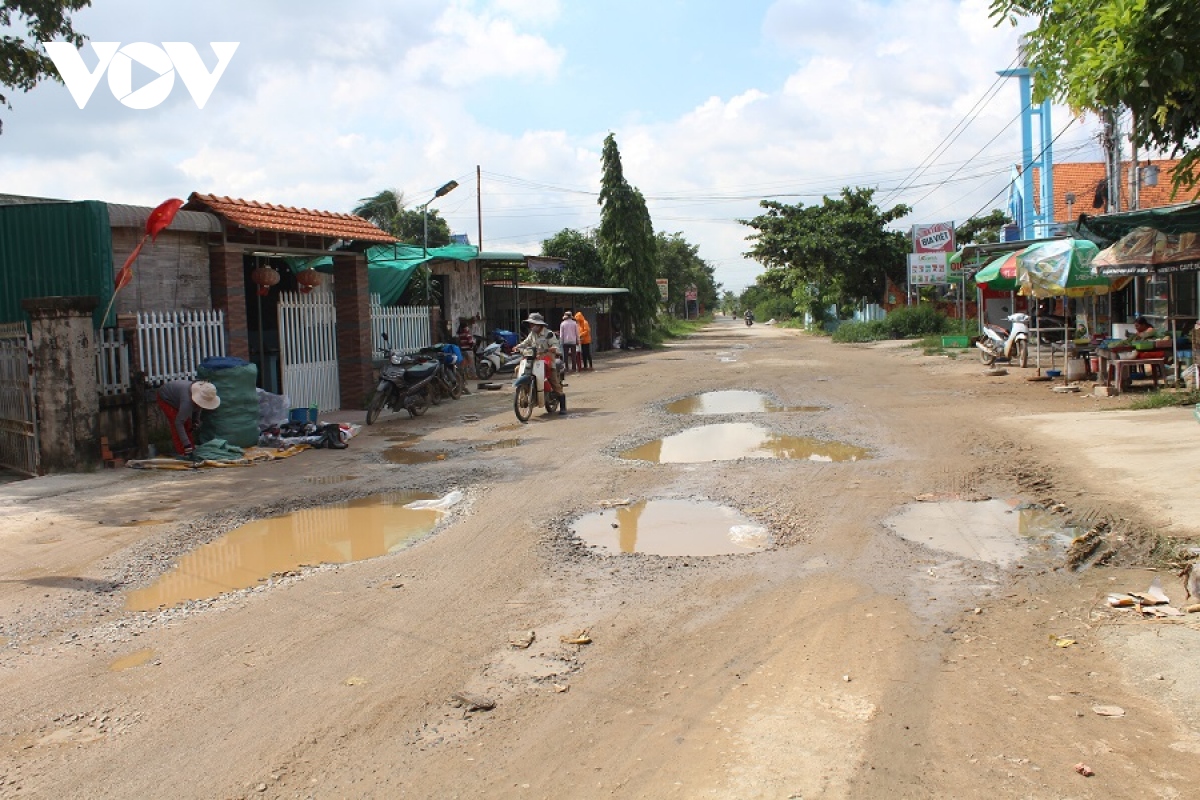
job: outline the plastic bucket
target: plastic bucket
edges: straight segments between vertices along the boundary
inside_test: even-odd
[[[295,423],[317,423],[318,411],[317,406],[311,407],[290,408],[289,415],[289,421]]]
[[[1084,358],[1075,358],[1067,361],[1066,368],[1066,378],[1070,381],[1081,380],[1087,376],[1087,364]]]
[[[1090,369],[1093,374],[1098,374],[1100,369],[1100,361],[1099,357],[1092,357],[1089,359],[1090,363]]]

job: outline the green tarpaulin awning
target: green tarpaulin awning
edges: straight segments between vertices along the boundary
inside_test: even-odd
[[[476,246],[457,244],[425,249],[420,246],[404,244],[372,246],[366,250],[369,292],[380,296],[383,305],[393,305],[403,293],[416,269],[423,264],[434,261],[447,260],[466,262],[474,260],[512,262],[522,262],[526,256],[519,253],[488,251],[480,252]],[[327,273],[333,273],[333,263],[331,255],[314,259],[289,259],[289,264],[296,270],[311,268]]]

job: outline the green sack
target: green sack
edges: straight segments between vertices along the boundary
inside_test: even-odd
[[[197,434],[197,443],[201,444],[216,439],[222,439],[234,446],[244,448],[257,445],[259,437],[259,407],[256,389],[257,379],[257,365],[243,362],[239,365],[215,367],[203,361],[197,369],[197,380],[208,381],[215,385],[221,401],[219,407],[212,411],[201,411],[200,429]]]

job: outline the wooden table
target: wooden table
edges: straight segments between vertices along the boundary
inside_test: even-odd
[[[1130,372],[1132,368],[1139,367],[1148,368],[1155,389],[1157,389],[1159,381],[1163,374],[1167,357],[1122,359],[1113,354],[1105,355],[1103,351],[1099,351],[1100,374],[1105,386],[1115,388],[1115,394],[1120,394]]]

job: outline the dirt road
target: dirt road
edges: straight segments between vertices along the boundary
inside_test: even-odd
[[[958,510],[998,497],[1015,516],[1022,502],[1059,508],[1058,518],[1091,520],[1101,511],[1157,522],[1111,497],[1042,427],[1012,422],[1021,415],[1093,411],[1092,398],[1054,395],[1017,377],[985,378],[977,361],[927,357],[906,346],[839,346],[794,332],[722,321],[661,351],[617,354],[570,381],[570,414],[516,425],[507,391],[479,393],[414,420],[386,417],[340,452],[314,451],[280,463],[204,473],[133,472],[42,479],[0,486],[0,796],[25,798],[424,797],[642,798],[1195,797],[1200,785],[1200,737],[1194,703],[1196,629],[1174,625],[1183,659],[1129,644],[1157,634],[1097,610],[1109,590],[1145,589],[1153,573],[1111,566],[1067,573],[1052,535],[1022,539],[1014,523],[1009,544],[942,535],[939,522],[896,535],[897,520],[917,505]],[[465,493],[431,537],[389,555],[277,577],[256,588],[159,612],[125,611],[125,592],[151,583],[183,554],[254,517],[397,489]],[[713,557],[602,554],[570,536],[572,521],[624,500],[683,498],[727,504],[772,533],[774,545],[763,552]],[[868,459],[759,458],[693,463],[654,463],[620,457],[627,449],[701,425],[750,420],[778,434],[866,448]],[[820,409],[702,417],[669,413],[664,404],[703,391],[762,390],[779,406]],[[381,453],[414,431],[423,435],[412,447],[446,456],[416,465],[389,463]],[[1114,563],[1139,556],[1134,530]],[[1124,716],[1101,716],[1096,706],[1120,706]]]

